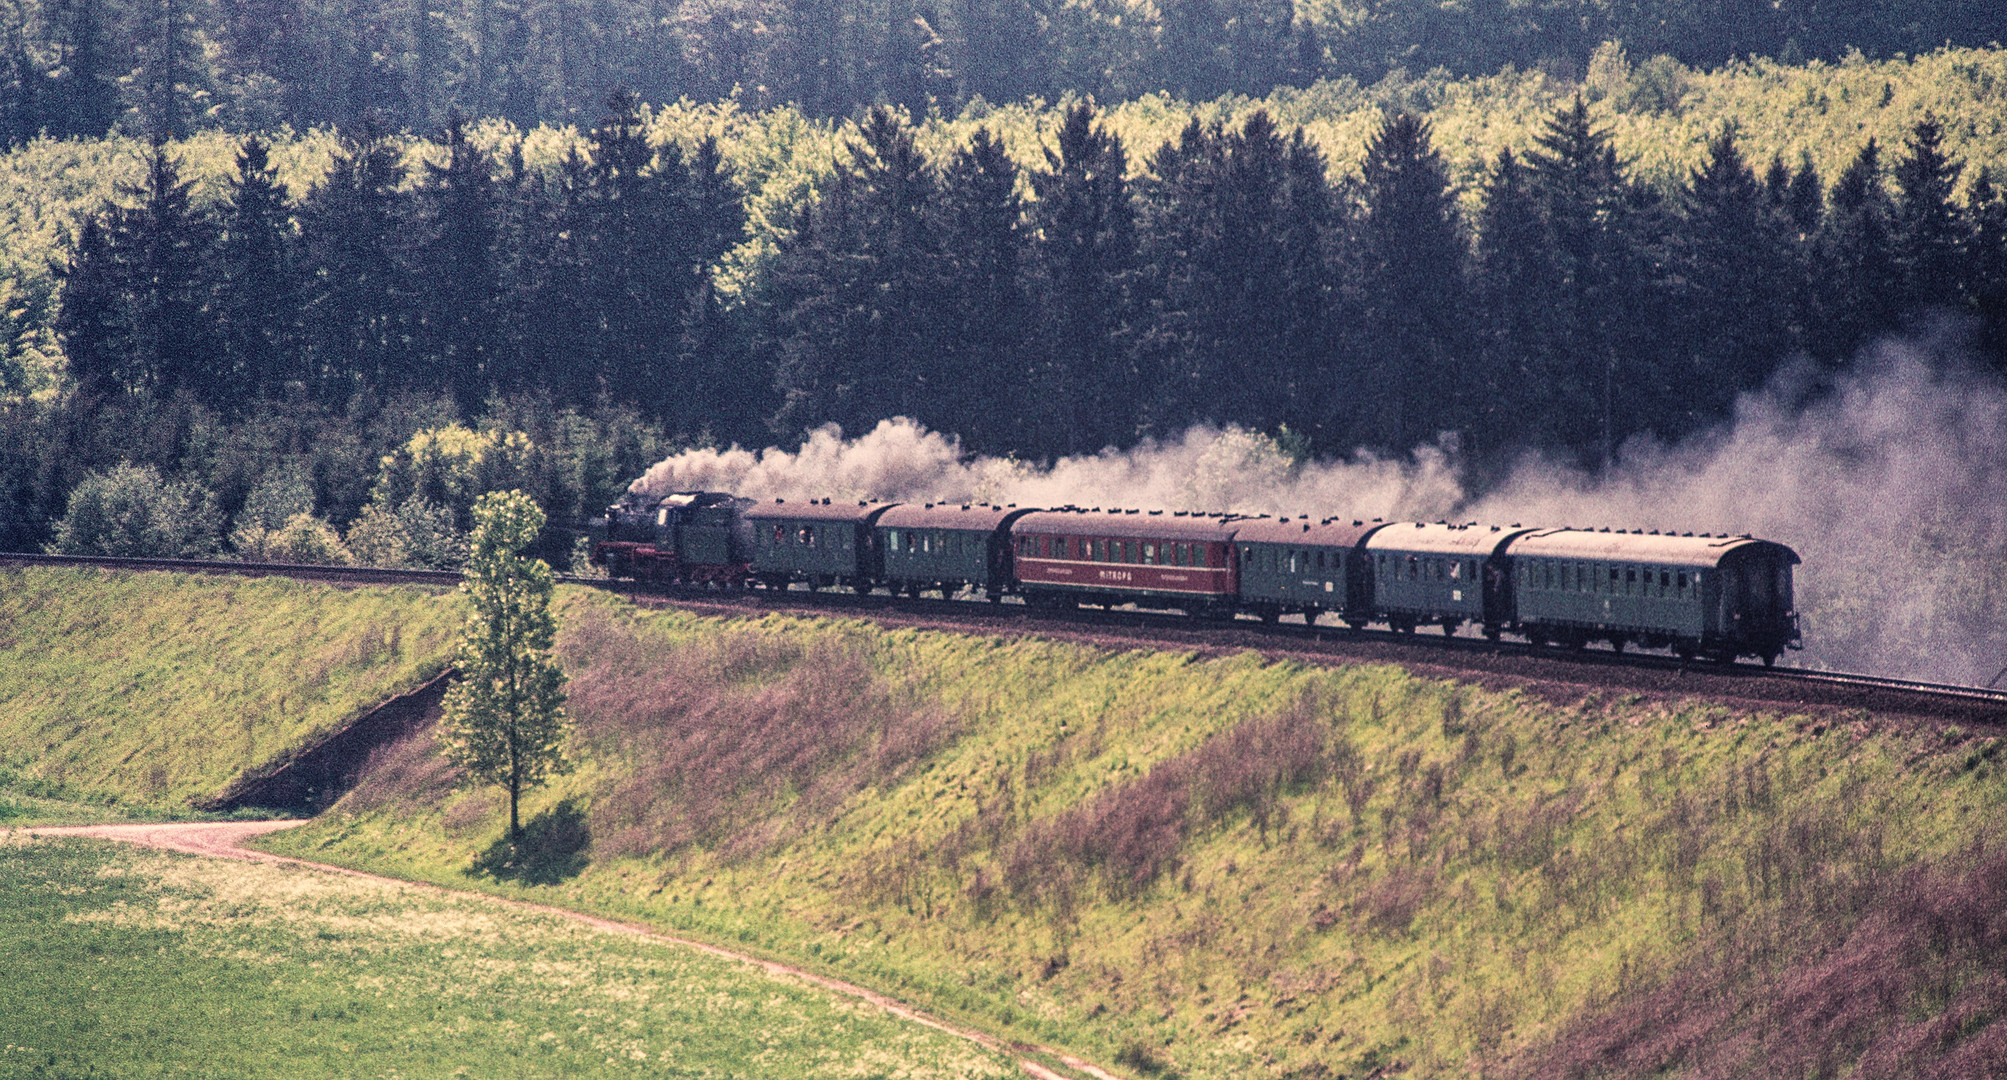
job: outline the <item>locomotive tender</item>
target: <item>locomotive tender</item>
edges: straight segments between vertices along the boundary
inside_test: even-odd
[[[1327,614],[1356,629],[1378,624],[1404,634],[1432,625],[1450,634],[1472,625],[1493,641],[1510,632],[1538,645],[1668,648],[1683,658],[1760,658],[1766,665],[1801,642],[1792,591],[1792,568],[1801,560],[1788,546],[1747,536],[1325,519],[1064,507],[1045,509],[979,504],[750,500],[715,492],[681,492],[663,496],[628,496],[593,523],[592,560],[613,575],[651,584],[702,583],[725,587],[886,589],[896,595],[978,593],[995,603],[1010,594],[1038,607],[1135,605],[1211,618],[1303,616],[1310,623]]]

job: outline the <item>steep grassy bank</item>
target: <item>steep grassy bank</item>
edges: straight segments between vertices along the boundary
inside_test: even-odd
[[[253,579],[30,567],[0,570],[0,824],[188,814],[188,800],[216,793],[243,771],[274,761],[395,694],[412,689],[445,667],[461,611],[443,590],[399,587],[346,589],[274,578]]]
[[[1886,724],[1875,717],[1744,714],[1713,703],[1590,698],[1565,703],[1420,678],[1390,666],[1337,669],[914,632],[800,618],[721,622],[674,612],[642,615],[606,597],[566,595],[563,643],[580,731],[577,771],[535,797],[528,849],[510,858],[494,793],[459,789],[427,740],[414,740],[315,827],[271,840],[277,851],[576,904],[782,955],[1144,1074],[1342,1076],[1405,1068],[1410,1075],[1638,1075],[1686,1064],[1700,1076],[1755,1063],[1792,1038],[1844,1072],[1873,1048],[1909,1047],[1925,1061],[1981,1060],[2007,1033],[1983,1006],[1999,979],[2007,880],[1990,856],[2007,800],[1993,734]],[[1836,1040],[1812,1037],[1818,1010],[1758,1007],[1788,988],[1846,998],[1827,964],[1880,960],[1889,974]]]
[[[0,833],[0,1070],[6,1077],[762,1077],[1003,1078],[1017,1073],[1009,1063],[962,1041],[847,1000],[707,955],[613,937],[558,917],[510,909],[493,902],[294,868],[182,857],[100,842],[27,839]]]

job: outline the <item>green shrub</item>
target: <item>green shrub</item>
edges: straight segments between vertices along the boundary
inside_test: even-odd
[[[72,491],[66,512],[55,528],[55,538],[46,550],[56,554],[132,557],[205,557],[217,553],[219,525],[212,497],[193,483],[166,482],[153,467],[122,464],[87,477]]]

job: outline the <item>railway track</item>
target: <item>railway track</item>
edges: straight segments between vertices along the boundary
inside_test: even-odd
[[[985,603],[805,589],[728,591],[696,586],[641,590],[631,582],[561,575],[558,581],[630,595],[641,602],[685,606],[725,613],[784,611],[853,615],[908,625],[1059,636],[1134,647],[1151,644],[1213,652],[1247,649],[1311,660],[1320,658],[1392,663],[1544,684],[1671,695],[1708,696],[1775,705],[1867,709],[2007,727],[2007,689],[1942,684],[1869,675],[1754,664],[1686,661],[1670,656],[1595,648],[1574,649],[1486,639],[1480,636],[1410,633],[1249,619],[1197,622],[1184,614],[1125,609],[1036,610],[1020,603]],[[120,570],[271,576],[353,585],[386,584],[458,585],[460,573],[448,571],[216,561],[0,553],[0,565],[53,565]]]

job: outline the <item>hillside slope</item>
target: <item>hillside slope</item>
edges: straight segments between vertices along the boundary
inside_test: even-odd
[[[13,822],[76,815],[38,800],[98,806],[92,816],[187,814],[189,800],[216,794],[243,772],[283,759],[315,736],[331,732],[387,698],[414,688],[445,668],[461,610],[444,590],[406,587],[349,589],[285,580],[29,567],[0,569],[0,802]]]
[[[492,791],[461,789],[427,738],[414,739],[315,826],[268,842],[277,851],[586,907],[784,956],[994,1027],[1070,1047],[1139,1076],[1741,1075],[1949,1073],[1991,1068],[2007,1033],[1993,1018],[2007,941],[2007,872],[2002,872],[2000,737],[1876,716],[1750,714],[1720,702],[1611,699],[1433,681],[1390,666],[1335,668],[878,628],[854,622],[781,618],[729,621],[638,611],[603,595],[565,594],[563,645],[579,729],[576,770],[530,802],[530,842],[513,856],[502,841],[503,804]]]

